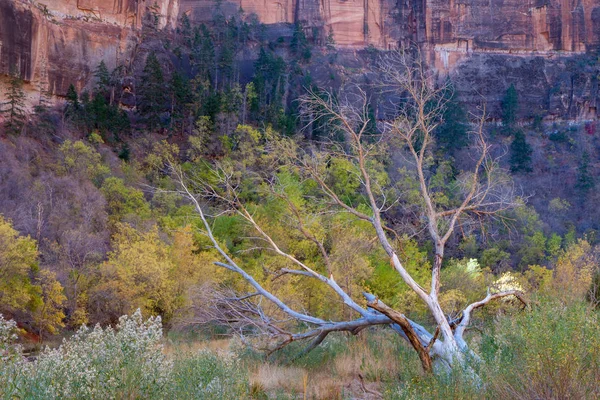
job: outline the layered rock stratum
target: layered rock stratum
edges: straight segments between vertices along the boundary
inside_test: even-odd
[[[582,56],[596,53],[600,46],[600,0],[240,0],[220,2],[219,8],[232,14],[242,8],[247,15],[255,14],[262,23],[273,25],[299,23],[314,43],[322,44],[329,35],[341,49],[361,49],[371,45],[383,50],[414,43],[420,44],[432,66],[442,74],[453,74],[458,82],[471,82],[458,88],[467,99],[483,94],[490,101],[498,98],[509,82],[514,83],[535,103],[533,109],[576,118],[595,118],[597,86],[594,66],[586,62],[570,62]],[[161,27],[174,27],[178,17],[185,13],[196,23],[211,20],[216,4],[213,0],[47,0],[43,3],[32,0],[0,0],[0,74],[8,74],[11,65],[16,65],[27,83],[28,93],[33,98],[42,91],[61,96],[72,82],[80,90],[88,82],[94,67],[102,59],[111,67],[128,64],[133,58],[139,39],[145,13],[155,13]]]
[[[35,103],[41,93],[60,96],[65,94],[69,85],[74,84],[79,91],[86,85],[98,63],[103,59],[110,69],[118,65],[127,65],[131,60],[138,42],[144,15],[149,12],[154,13],[158,16],[158,28],[174,27],[178,16],[179,0],[156,0],[155,2],[139,0],[44,0],[44,2],[16,0],[0,0],[0,75],[6,75],[15,68],[26,83],[25,89],[31,103]]]

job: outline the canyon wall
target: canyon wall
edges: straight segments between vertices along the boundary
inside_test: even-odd
[[[381,49],[390,49],[412,43],[420,45],[429,62],[442,75],[451,75],[462,85],[457,88],[467,99],[474,99],[483,92],[487,101],[496,102],[511,82],[528,96],[544,100],[536,103],[536,109],[556,110],[583,118],[596,113],[596,68],[587,61],[573,62],[567,60],[596,53],[600,46],[600,0],[248,0],[222,1],[218,4],[213,0],[45,0],[44,4],[31,0],[0,0],[0,89],[10,69],[15,67],[26,82],[26,90],[32,104],[41,92],[62,96],[72,82],[80,90],[89,82],[94,67],[103,59],[111,70],[117,65],[128,66],[134,58],[143,33],[144,17],[151,13],[156,17],[158,28],[175,27],[177,19],[185,12],[194,22],[210,22],[218,6],[225,14],[234,15],[242,9],[247,16],[274,27],[288,24],[288,28],[273,32],[290,35],[289,24],[299,23],[313,43],[322,44],[331,36],[340,49],[361,49],[371,45]],[[582,109],[573,111],[573,104],[585,104]]]
[[[430,45],[439,53],[464,53],[481,51],[502,52],[541,52],[556,51],[579,52],[597,48],[600,43],[600,0],[336,0],[238,0],[222,2],[220,6],[225,12],[236,12],[241,8],[247,14],[255,14],[261,22],[268,24],[283,23],[301,23],[307,31],[319,30],[323,37],[332,32],[337,45],[344,47],[363,47],[370,45],[385,49],[407,41]],[[195,21],[204,22],[209,21],[215,8],[214,0],[181,0],[181,12],[188,13]],[[447,55],[441,57],[445,62]]]
[[[139,40],[144,16],[149,12],[157,16],[157,27],[161,28],[175,25],[178,14],[178,0],[159,0],[155,2],[139,0],[45,0],[45,4],[32,1],[9,0],[0,0],[0,76],[4,74],[4,81],[11,70],[15,70],[26,81],[25,90],[31,104],[35,104],[41,92],[50,97],[57,95],[63,96],[71,83],[81,90],[90,79],[94,69],[102,59],[111,70],[120,64],[127,64]]]

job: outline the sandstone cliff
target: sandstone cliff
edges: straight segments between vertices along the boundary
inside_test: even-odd
[[[224,11],[235,12],[241,8],[248,14],[256,14],[259,20],[266,24],[285,23],[300,23],[310,32],[319,31],[322,37],[332,32],[338,46],[363,47],[371,44],[379,48],[389,48],[403,41],[411,41],[431,46],[439,53],[444,65],[452,63],[450,53],[487,52],[544,52],[555,51],[582,52],[597,48],[600,42],[600,0],[371,0],[237,0],[223,2],[221,6]],[[181,12],[189,13],[195,21],[208,21],[211,17],[216,4],[213,0],[181,0]]]
[[[495,104],[509,83],[515,83],[535,104],[535,113],[548,111],[558,116],[585,118],[595,115],[597,86],[595,69],[587,61],[574,66],[564,60],[584,54],[593,54],[600,48],[600,0],[246,0],[222,1],[219,6],[224,13],[233,15],[243,9],[246,15],[255,15],[259,21],[268,24],[301,24],[310,40],[319,45],[331,34],[339,48],[358,49],[371,45],[381,49],[387,49],[411,43],[419,43],[431,64],[443,75],[450,74],[464,84],[458,88],[467,99],[473,99],[483,93],[488,101]],[[140,40],[144,15],[151,13],[158,17],[158,27],[173,27],[181,14],[186,12],[195,22],[205,22],[211,19],[217,6],[214,0],[47,0],[43,4],[30,0],[0,0],[0,79],[14,64],[27,83],[26,88],[33,104],[41,91],[63,96],[71,83],[81,90],[89,80],[94,67],[103,59],[111,69],[118,64],[128,65]],[[290,34],[291,29],[283,29],[284,34]]]
[[[15,67],[26,83],[25,88],[31,103],[35,103],[41,92],[51,95],[64,95],[69,85],[73,84],[80,90],[87,84],[95,66],[103,59],[110,69],[120,63],[126,63],[138,41],[144,15],[149,12],[158,16],[158,27],[174,26],[178,13],[178,0],[158,0],[154,2],[139,0],[48,0],[44,3],[16,0],[0,0],[0,75],[9,73],[10,69]]]

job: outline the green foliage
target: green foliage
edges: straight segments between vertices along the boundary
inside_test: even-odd
[[[532,172],[531,160],[532,148],[527,142],[524,134],[521,130],[517,130],[514,135],[514,138],[510,146],[511,154],[510,158],[511,170],[513,172]]]
[[[543,298],[531,311],[514,316],[502,318],[493,341],[498,349],[491,352],[489,366],[495,378],[490,380],[498,398],[513,398],[517,397],[538,398],[594,398],[600,395],[598,387],[595,383],[600,377],[600,337],[595,333],[600,327],[600,322],[596,313],[590,312],[589,306],[580,301],[566,306],[562,303],[551,298]]]
[[[577,179],[576,188],[583,194],[587,194],[595,185],[594,176],[590,170],[590,159],[589,154],[586,150],[583,154],[579,165],[577,171]]]
[[[255,73],[253,81],[257,96],[256,108],[253,110],[266,120],[273,122],[277,121],[285,88],[282,84],[282,80],[287,68],[285,61],[280,57],[261,47],[259,52],[259,56],[255,64]]]
[[[509,127],[513,125],[516,121],[519,105],[518,94],[514,85],[515,84],[511,84],[507,90],[505,95],[502,100],[501,104],[502,112],[502,120],[504,125]]]
[[[59,172],[66,175],[70,175],[79,179],[89,179],[99,187],[104,180],[110,173],[110,169],[102,163],[101,155],[95,149],[81,141],[73,142],[67,139],[59,148],[59,156],[60,161]]]
[[[94,91],[96,93],[98,93],[104,96],[109,95],[111,84],[111,79],[110,74],[106,65],[102,59],[101,61],[94,71],[94,76],[96,81]]]
[[[151,52],[148,56],[142,73],[138,87],[138,110],[142,116],[146,119],[147,123],[150,128],[156,128],[161,124],[160,115],[164,112],[167,101],[166,96],[166,85],[161,65],[155,53]]]
[[[207,351],[189,355],[181,355],[176,359],[173,367],[169,394],[177,399],[230,399],[255,398],[249,396],[249,385],[244,369],[231,357],[225,359]]]
[[[144,197],[143,193],[139,190],[126,186],[121,178],[110,177],[105,180],[100,189],[106,199],[108,212],[112,219],[116,221],[120,221],[127,216],[134,215],[144,219],[149,218],[151,213],[150,208]]]
[[[545,259],[547,238],[545,236],[542,231],[536,231],[533,235],[524,237],[526,245],[523,245],[519,251],[519,254],[521,258],[520,264],[522,268],[531,265],[536,265],[541,263]]]
[[[465,123],[467,120],[467,115],[462,105],[458,100],[453,86],[450,82],[442,94],[445,104],[442,115],[442,122],[438,128],[434,132],[437,138],[438,146],[446,152],[450,152],[454,150],[460,149],[468,143],[467,126]]]
[[[5,120],[5,124],[4,125],[7,132],[15,135],[21,133],[25,125],[26,120],[25,105],[25,94],[23,90],[23,82],[15,66],[11,67],[9,84],[5,92],[6,102],[0,104],[0,110],[4,116]]]
[[[477,342],[482,359],[482,363],[470,365],[466,368],[424,377],[410,374],[401,382],[394,382],[389,384],[386,398],[394,399],[498,399],[597,398],[600,394],[596,383],[600,376],[599,336],[594,333],[600,326],[597,313],[590,312],[589,306],[581,302],[567,305],[546,297],[540,299],[530,311],[498,317],[498,322],[486,328]],[[481,380],[473,381],[473,369]]]
[[[176,71],[172,74],[170,83],[171,99],[171,112],[172,128],[176,130],[183,130],[185,126],[185,119],[187,115],[187,106],[192,102],[193,96],[189,82],[180,72]]]
[[[70,117],[76,117],[80,109],[80,105],[78,95],[74,85],[70,84],[66,94],[67,103],[65,111],[65,114]]]
[[[301,24],[297,23],[294,26],[292,39],[290,44],[290,48],[293,54],[297,56],[302,62],[306,62],[310,61],[312,54],[309,44],[304,32],[304,29]]]
[[[367,281],[367,285],[369,289],[390,306],[402,309],[405,313],[409,310],[415,310],[417,314],[424,309],[414,308],[420,303],[414,294],[403,281],[388,260],[377,260],[372,276]],[[425,287],[430,283],[430,276],[431,266],[427,257],[427,253],[421,250],[415,242],[403,237],[401,247],[403,253],[399,255],[404,267],[419,284]]]

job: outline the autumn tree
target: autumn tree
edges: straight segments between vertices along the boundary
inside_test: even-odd
[[[36,240],[26,237],[20,236],[9,221],[5,220],[0,214],[0,273],[2,277],[0,281],[0,310],[4,313],[31,308],[35,303],[38,296],[38,292],[30,278],[39,268],[38,263],[38,252]]]
[[[154,228],[148,232],[141,232],[125,224],[118,224],[112,243],[113,249],[108,258],[98,269],[98,277],[99,283],[90,289],[89,294],[88,307],[92,320],[102,322],[115,322],[122,315],[130,313],[139,308],[146,314],[161,315],[167,320],[171,317],[177,305],[176,287],[175,280],[176,266],[171,259],[169,247],[161,241],[158,235],[158,230]]]
[[[212,303],[223,321],[246,321],[249,326],[281,339],[275,350],[295,341],[312,340],[306,351],[318,346],[330,333],[344,331],[356,334],[369,326],[388,325],[411,344],[419,356],[425,371],[432,371],[435,363],[442,371],[463,366],[467,360],[477,358],[463,337],[476,310],[499,298],[526,300],[519,288],[508,285],[490,285],[486,296],[465,306],[458,315],[451,316],[441,303],[441,273],[446,244],[458,226],[473,217],[495,216],[514,205],[512,190],[496,161],[490,157],[490,146],[485,139],[482,116],[471,134],[473,141],[470,148],[474,158],[473,169],[458,176],[454,182],[455,195],[450,197],[432,186],[432,133],[439,123],[445,104],[441,91],[432,86],[432,74],[425,68],[420,57],[400,51],[381,57],[378,72],[387,91],[391,88],[404,99],[400,108],[395,108],[376,136],[364,134],[370,124],[368,96],[360,87],[346,88],[340,96],[311,92],[301,100],[303,111],[315,125],[324,120],[332,127],[334,140],[316,145],[304,144],[294,139],[268,136],[261,138],[275,156],[263,159],[260,167],[245,178],[238,168],[224,163],[216,165],[211,172],[189,178],[176,166],[173,171],[183,194],[192,202],[202,222],[203,232],[222,259],[214,263],[236,274],[252,288],[250,292],[238,295],[220,294],[221,302]],[[425,308],[436,327],[433,332],[405,315],[411,310],[396,310],[383,303],[375,293],[363,293],[366,303],[346,282],[347,266],[361,265],[348,249],[358,247],[353,241],[339,236],[341,257],[338,266],[331,262],[336,251],[319,231],[322,225],[311,223],[318,216],[326,213],[347,215],[368,227],[368,235],[376,248],[385,253],[396,273]],[[350,311],[340,320],[334,321],[319,317],[307,310],[297,308],[293,299],[280,296],[258,277],[266,272],[244,267],[238,257],[215,236],[210,215],[225,212],[238,217],[254,231],[257,248],[268,249],[279,261],[273,278],[288,277],[297,281],[310,280],[330,291]],[[412,166],[412,175],[417,183],[419,217],[429,235],[434,254],[427,285],[420,284],[406,266],[408,262],[397,240],[399,233],[385,217],[395,209],[406,205],[405,193],[390,180],[385,170],[385,161],[392,151],[404,151]],[[265,218],[256,205],[274,196],[284,200],[278,222],[289,230],[294,230],[306,245],[299,249],[293,243],[281,241],[277,234],[281,229],[265,223]],[[281,170],[292,173],[311,190],[306,194],[290,192],[290,185],[281,179]],[[306,257],[309,248],[321,259],[317,263]],[[307,330],[297,331],[298,325],[286,324],[291,318]],[[335,164],[342,165],[341,174],[333,174]],[[207,200],[217,209],[209,211]],[[355,235],[355,231],[347,230],[346,235]]]
[[[62,285],[58,282],[54,273],[46,269],[39,269],[37,241],[29,237],[20,236],[10,223],[0,215],[0,277],[0,312],[18,316],[18,320],[25,326],[36,331],[41,337],[46,333],[53,334],[57,333],[59,328],[64,326],[63,321],[64,317],[63,306],[65,298]]]

